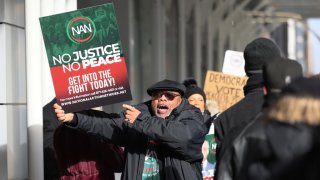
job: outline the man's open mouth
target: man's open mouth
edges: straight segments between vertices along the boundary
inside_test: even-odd
[[[157,106],[157,112],[160,114],[164,114],[168,111],[169,107],[167,105],[161,104]]]

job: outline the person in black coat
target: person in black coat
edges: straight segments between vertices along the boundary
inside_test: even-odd
[[[262,123],[258,129],[250,128],[251,132],[243,142],[239,142],[238,145],[245,144],[246,148],[243,148],[242,159],[242,165],[235,179],[244,180],[280,180],[284,179],[297,180],[303,179],[314,180],[320,179],[320,174],[318,169],[320,164],[320,111],[320,80],[313,78],[299,78],[283,89],[280,97],[276,100],[271,108],[267,111]]]
[[[185,92],[185,86],[175,81],[168,80],[164,80],[156,83],[147,89],[147,93],[151,96],[151,100],[134,106],[124,104],[124,112],[118,113],[110,113],[90,111],[84,111],[73,113],[64,113],[62,107],[57,104],[53,105],[60,121],[71,128],[79,128],[86,132],[102,138],[115,144],[125,147],[126,161],[124,170],[122,174],[122,179],[138,180],[153,179],[198,180],[202,180],[201,167],[202,155],[201,148],[206,133],[206,129],[202,115],[199,109],[190,105],[183,96]]]
[[[264,84],[262,70],[264,64],[277,60],[281,59],[281,55],[279,47],[275,43],[269,39],[263,38],[257,38],[251,42],[246,46],[244,51],[245,67],[245,71],[248,77],[247,83],[244,88],[245,97],[237,103],[226,110],[219,115],[214,121],[215,137],[217,144],[217,162],[216,166],[215,177],[218,177],[220,172],[224,172],[224,168],[219,170],[220,163],[224,163],[220,161],[220,159],[224,152],[230,147],[231,143],[238,135],[243,128],[262,110],[264,99],[264,93],[263,88]]]
[[[202,171],[203,179],[213,179],[214,172],[215,166],[215,154],[214,152],[216,151],[215,146],[215,141],[213,137],[214,136],[212,123],[215,117],[216,117],[216,113],[212,118],[211,115],[209,111],[207,110],[206,105],[206,95],[202,88],[200,88],[197,84],[196,80],[192,78],[187,79],[182,83],[186,86],[186,91],[184,95],[185,98],[188,99],[189,103],[194,106],[200,109],[204,117],[205,122],[207,129],[207,134],[204,142],[202,146],[203,159],[202,164]]]
[[[243,162],[247,160],[246,158],[250,158],[254,156],[246,157],[244,155],[248,149],[249,144],[253,143],[261,139],[265,139],[264,129],[262,128],[264,123],[264,112],[268,110],[277,99],[280,95],[281,89],[292,81],[302,76],[302,68],[300,64],[296,61],[287,59],[282,59],[280,60],[271,62],[265,65],[263,69],[263,74],[265,87],[267,92],[264,103],[263,107],[263,111],[256,116],[250,123],[243,125],[245,126],[229,147],[221,158],[220,168],[219,179],[231,179],[236,180],[239,176],[239,172],[243,165]],[[256,147],[250,147],[251,149]]]

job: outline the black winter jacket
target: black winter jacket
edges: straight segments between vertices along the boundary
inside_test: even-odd
[[[259,120],[251,126],[250,129],[242,139],[237,143],[235,147],[239,146],[243,146],[241,169],[238,171],[235,179],[240,180],[285,180],[283,179],[298,180],[304,179],[311,180],[316,180],[320,179],[319,167],[320,165],[320,157],[319,153],[320,147],[320,135],[319,126],[313,126],[302,123],[291,124],[273,121],[266,123]]]
[[[258,113],[262,111],[264,99],[263,88],[257,88],[249,91],[243,99],[236,104],[220,114],[214,121],[215,135],[216,140],[217,144],[217,162],[216,167],[215,176],[219,180],[223,180],[223,178],[219,178],[219,173],[226,170],[224,166],[220,166],[223,162],[220,160],[226,151],[230,148],[232,143],[246,125],[252,121]]]
[[[219,167],[219,171],[217,179],[222,180],[235,180],[239,178],[238,176],[243,166],[244,161],[250,158],[255,155],[245,157],[245,153],[247,153],[248,149],[248,144],[252,143],[253,145],[257,141],[266,139],[263,127],[264,122],[262,118],[264,116],[260,112],[256,117],[256,118],[247,124],[246,125],[239,134],[229,146],[228,149],[225,149],[219,160],[220,160]],[[253,146],[250,148],[257,148]],[[241,127],[246,124],[242,124]]]
[[[215,135],[218,142],[217,146],[221,149],[221,143],[224,139],[227,136],[233,133],[237,130],[235,129],[244,122],[248,123],[249,122],[260,112],[261,112],[263,106],[264,96],[262,88],[258,88],[248,92],[244,98],[236,104],[220,114],[214,121]]]
[[[202,179],[201,168],[202,154],[201,149],[206,132],[203,117],[199,109],[189,105],[185,98],[182,102],[165,120],[153,115],[151,109],[151,101],[145,102],[134,107],[141,111],[141,113],[133,124],[125,122],[123,113],[115,114],[110,114],[102,112],[92,111],[85,111],[76,113],[77,123],[76,127],[81,129],[87,132],[101,137],[118,145],[125,147],[126,161],[125,167],[122,176],[122,180],[141,180],[145,157],[147,144],[149,138],[158,141],[162,159],[162,167],[160,171],[165,180],[198,180]]]

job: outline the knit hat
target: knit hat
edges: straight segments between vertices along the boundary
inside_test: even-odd
[[[178,82],[166,79],[161,81],[160,81],[152,85],[147,89],[147,93],[151,96],[154,91],[164,90],[175,91],[179,92],[181,96],[183,96],[186,90],[185,86],[182,84]]]
[[[320,99],[320,80],[316,78],[303,78],[303,77],[297,79],[284,88],[283,89],[283,95],[291,95],[299,97],[310,97]]]
[[[278,46],[272,41],[270,39],[262,38],[257,38],[251,42],[245,47],[244,51],[245,67],[245,71],[247,75],[259,73],[262,73],[262,69],[264,64],[271,61],[275,59],[279,59],[281,56],[280,50]]]
[[[263,75],[265,83],[264,83],[266,87],[268,92],[275,93],[280,93],[282,88],[284,87],[296,79],[303,76],[302,67],[298,62],[293,60],[281,58],[280,62],[277,60],[264,65],[263,71]]]
[[[184,96],[187,100],[191,95],[196,94],[200,94],[203,98],[205,103],[206,101],[206,96],[202,88],[198,87],[197,84],[196,80],[191,78],[189,79],[184,80],[183,84],[186,86],[186,91],[184,95]]]

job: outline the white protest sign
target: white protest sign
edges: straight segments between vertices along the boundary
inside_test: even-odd
[[[225,53],[224,61],[222,71],[223,73],[232,75],[241,76],[245,76],[246,74],[244,70],[245,60],[244,62],[243,52],[235,51],[231,50],[227,50]]]

